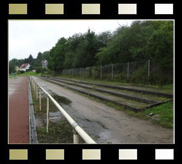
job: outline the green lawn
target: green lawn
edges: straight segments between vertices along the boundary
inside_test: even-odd
[[[173,110],[174,112],[173,105],[173,101],[171,101],[166,103],[165,103],[158,106],[147,109],[141,112],[136,113],[132,111],[127,111],[127,113],[133,116],[135,116],[142,119],[149,119],[153,122],[152,123],[159,125],[163,127],[169,128],[173,128]],[[151,116],[149,115],[152,114]]]
[[[32,76],[41,75],[41,73],[37,73],[32,71],[28,71],[30,72],[26,72],[22,74],[18,74],[17,76]]]
[[[21,74],[16,74],[16,77],[27,76],[32,76],[41,75],[41,73],[37,73],[32,71],[28,71],[30,72],[26,72]],[[9,78],[14,78],[14,76],[10,75],[9,74]]]

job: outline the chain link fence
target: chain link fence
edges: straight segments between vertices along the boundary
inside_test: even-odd
[[[65,75],[69,75],[81,77],[97,79],[105,79],[119,81],[125,82],[144,83],[148,83],[157,84],[166,82],[167,83],[172,83],[173,81],[173,69],[167,69],[165,70],[160,67],[157,63],[151,60],[146,60],[148,61],[141,61],[133,62],[121,63],[113,64],[102,66],[95,66],[83,68],[78,68],[66,69],[62,70],[61,74]]]

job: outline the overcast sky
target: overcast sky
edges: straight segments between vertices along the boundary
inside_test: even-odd
[[[19,59],[23,59],[28,58],[30,54],[35,58],[36,58],[38,53],[40,52],[49,51],[57,42],[61,37],[70,38],[73,34],[80,33],[84,34],[83,33],[87,32],[88,28],[89,28],[97,34],[101,32],[108,31],[112,32],[117,29],[119,25],[123,26],[124,25],[130,26],[132,22],[132,20],[9,20],[9,33],[8,37],[9,41],[9,60],[12,60],[14,58]]]

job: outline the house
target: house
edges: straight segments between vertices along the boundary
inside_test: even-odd
[[[30,68],[30,64],[29,63],[25,63],[23,64],[22,64],[19,70],[20,71],[24,71],[25,73],[27,69],[28,70]]]
[[[46,68],[47,70],[48,61],[47,60],[43,60],[41,61],[42,65],[42,68]]]

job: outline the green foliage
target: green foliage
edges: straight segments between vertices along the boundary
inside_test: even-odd
[[[21,76],[33,76],[40,75],[40,74],[35,73],[37,72],[28,71],[30,72],[25,72],[21,74],[19,73],[16,75]]]
[[[25,71],[21,70],[18,72],[21,74],[25,73]]]
[[[11,73],[15,72],[15,64],[13,62],[9,62],[9,73]]]
[[[36,73],[41,73],[42,71],[42,67],[37,67],[36,69]]]

